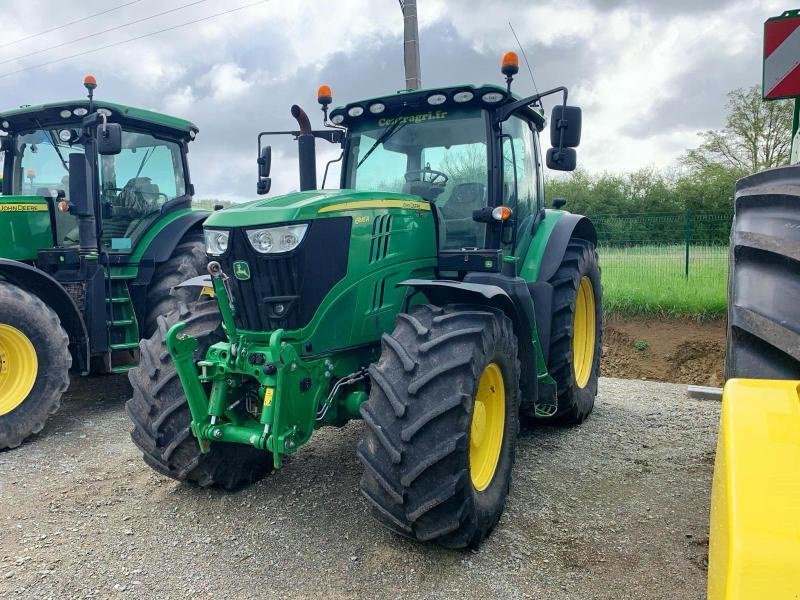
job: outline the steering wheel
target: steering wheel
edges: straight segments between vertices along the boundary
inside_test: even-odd
[[[426,183],[432,185],[444,187],[450,178],[446,173],[426,167],[427,168],[407,171],[404,176],[406,182],[412,182],[416,181]],[[426,175],[430,176],[426,179]]]

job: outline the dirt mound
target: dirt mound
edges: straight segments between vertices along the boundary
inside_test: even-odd
[[[661,318],[653,319],[612,317],[606,320],[601,371],[604,376],[715,386],[722,386],[725,343],[725,321],[698,321],[690,319]]]

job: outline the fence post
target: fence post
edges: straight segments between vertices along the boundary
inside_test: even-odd
[[[692,215],[691,210],[687,208],[685,212],[685,278],[688,279],[689,275],[689,265],[690,247],[692,232],[692,224],[691,219]]]

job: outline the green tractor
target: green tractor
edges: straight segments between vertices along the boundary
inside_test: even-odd
[[[182,289],[170,296],[172,287],[206,269],[202,222],[209,213],[191,209],[193,189],[189,179],[186,148],[198,129],[187,121],[131,107],[94,101],[95,79],[87,75],[88,99],[24,107],[0,113],[0,155],[3,173],[0,200],[0,450],[18,446],[29,435],[41,430],[49,416],[57,410],[69,383],[70,368],[80,374],[126,371],[138,361],[138,339],[154,334],[157,316],[175,309],[191,292]]]
[[[348,104],[327,113],[332,94],[326,85],[318,93],[327,129],[312,131],[307,114],[292,106],[299,130],[261,134],[289,133],[298,139],[301,191],[213,213],[204,225],[210,276],[186,283],[206,289],[197,302],[160,320],[157,334],[141,343],[141,364],[129,373],[134,395],[126,406],[133,425],[132,437],[152,469],[178,480],[235,488],[264,476],[307,443],[316,429],[362,417],[367,426],[356,452],[364,468],[360,489],[378,520],[397,533],[455,548],[475,547],[499,521],[510,484],[521,413],[564,424],[582,423],[594,406],[601,353],[601,285],[594,226],[587,218],[544,207],[543,173],[539,137],[546,122],[539,98],[559,91],[564,99],[553,111],[546,162],[551,169],[574,170],[581,125],[581,109],[567,105],[565,87],[521,99],[510,92],[515,60],[503,64],[509,86],[471,85],[403,92]],[[316,189],[315,138],[343,145],[340,190]],[[270,147],[259,149],[259,193],[269,191]]]

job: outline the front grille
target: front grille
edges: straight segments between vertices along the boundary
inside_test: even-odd
[[[298,329],[308,324],[325,296],[346,274],[352,221],[350,217],[335,217],[310,222],[304,239],[299,248],[290,253],[279,255],[267,255],[256,252],[249,243],[244,229],[231,230],[230,251],[218,260],[228,275],[236,310],[234,319],[237,327],[257,331],[271,331],[279,328]],[[250,279],[242,281],[234,277],[233,264],[237,261],[246,261],[250,269]]]

